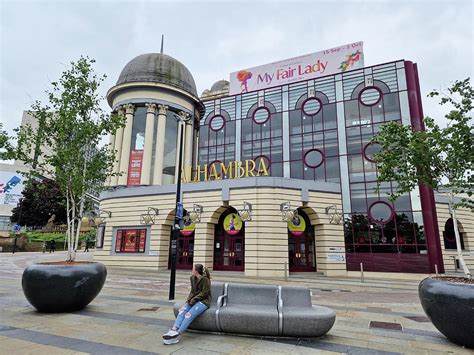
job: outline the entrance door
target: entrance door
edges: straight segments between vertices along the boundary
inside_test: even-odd
[[[298,210],[298,220],[288,222],[288,232],[289,254],[289,272],[312,272],[316,271],[315,259],[314,236],[314,232],[307,216],[303,211]]]
[[[193,266],[194,244],[194,232],[188,235],[183,235],[182,233],[178,233],[177,250],[176,269],[192,270]],[[172,267],[171,266],[171,242],[170,244],[169,255],[168,268]]]
[[[191,270],[193,266],[194,242],[194,233],[189,236],[184,236],[180,234],[178,240],[178,252],[177,259],[176,268],[179,269]]]
[[[236,211],[233,209],[228,209],[221,217],[218,223],[215,227],[214,250],[214,270],[231,271],[244,271],[244,241],[245,237],[244,225]]]

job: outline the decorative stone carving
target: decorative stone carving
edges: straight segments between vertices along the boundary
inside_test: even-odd
[[[178,116],[180,117],[180,121],[185,122],[189,121],[190,119],[190,115],[187,113],[183,111],[179,111]]]
[[[148,103],[146,104],[147,110],[147,114],[149,113],[153,113],[153,114],[155,113],[157,108],[157,104],[153,103]]]
[[[125,108],[126,114],[131,114],[133,115],[135,108],[136,107],[132,104],[127,104]]]
[[[164,105],[158,105],[158,114],[161,115],[166,115],[167,111],[169,108],[168,106]]]
[[[123,116],[125,113],[125,107],[123,106],[118,106],[116,109],[116,113],[121,116]]]

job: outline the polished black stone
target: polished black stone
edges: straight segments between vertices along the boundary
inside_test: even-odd
[[[106,267],[100,263],[79,263],[71,265],[66,265],[44,264],[39,263],[30,265],[23,271],[22,284],[23,291],[27,299],[37,310],[50,313],[69,312],[83,309],[86,306],[99,294],[104,284],[107,273]]]
[[[465,347],[474,348],[474,285],[437,280],[430,278],[426,278],[419,284],[419,295],[422,306],[425,312],[435,327],[450,340]]]

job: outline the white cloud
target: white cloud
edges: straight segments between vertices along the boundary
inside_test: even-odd
[[[446,86],[454,80],[472,76],[473,51],[473,6],[470,0],[420,1],[268,1],[264,2],[180,1],[58,1],[14,1],[0,0],[0,37],[1,41],[0,66],[0,118],[9,132],[20,123],[22,111],[28,108],[33,99],[44,99],[43,91],[48,87],[48,83],[58,77],[64,68],[64,64],[76,59],[82,54],[96,58],[96,71],[107,74],[108,78],[101,89],[103,94],[114,84],[123,66],[134,57],[142,53],[160,51],[161,33],[165,34],[165,52],[183,62],[193,74],[200,92],[236,70],[304,54],[360,40],[364,41],[366,65],[372,65],[397,59],[407,59],[418,63],[422,90],[424,95],[432,89]],[[424,112],[441,120],[442,111],[433,100],[424,99]]]

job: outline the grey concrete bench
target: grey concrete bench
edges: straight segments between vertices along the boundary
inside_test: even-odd
[[[210,307],[203,313],[192,322],[189,327],[190,329],[201,330],[212,332],[220,332],[216,319],[216,313],[218,309],[219,309],[223,302],[224,283],[218,282],[211,282],[211,295],[212,297]],[[174,306],[174,311],[175,317],[179,313],[179,309],[185,304],[181,302],[177,302]]]
[[[211,307],[193,321],[189,328],[195,330],[230,333],[270,336],[301,337],[317,337],[326,334],[334,324],[336,315],[334,311],[326,307],[313,306],[311,302],[311,293],[309,289],[304,287],[280,286],[249,284],[227,284],[213,282],[211,291],[212,299]],[[174,312],[176,317],[183,303],[175,303]]]

